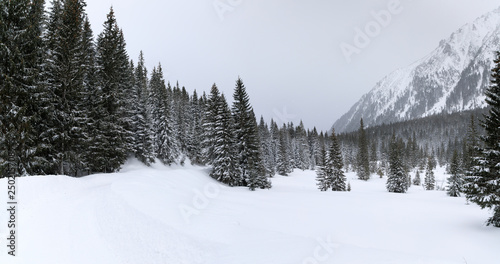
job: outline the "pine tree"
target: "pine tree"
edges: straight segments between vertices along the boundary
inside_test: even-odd
[[[476,158],[477,165],[473,169],[472,176],[469,176],[467,187],[467,199],[477,204],[482,208],[488,208],[493,210],[493,216],[489,218],[487,223],[496,227],[500,227],[500,132],[500,52],[496,52],[495,66],[492,70],[492,75],[491,84],[485,92],[486,98],[486,102],[490,107],[489,111],[484,120],[481,126],[485,129],[486,135],[481,138],[484,145],[479,157]]]
[[[215,158],[214,152],[215,138],[215,117],[218,113],[218,109],[220,108],[220,93],[215,83],[214,83],[211,89],[210,95],[206,102],[202,125],[203,129],[203,136],[202,145],[203,149],[202,149],[204,164],[211,165]]]
[[[163,164],[168,165],[175,163],[180,154],[180,146],[176,136],[177,132],[175,129],[174,113],[171,107],[173,103],[168,100],[167,89],[163,75],[163,71],[161,65],[158,65],[153,71],[151,76],[150,85],[152,109],[153,130],[155,134],[155,144],[154,142],[156,156]]]
[[[51,114],[46,122],[49,122],[53,158],[57,167],[56,173],[76,176],[83,166],[81,154],[83,149],[83,141],[86,123],[86,111],[84,103],[85,96],[84,83],[84,70],[85,58],[83,42],[84,38],[83,34],[85,18],[84,10],[85,4],[82,0],[64,0],[60,13],[53,13],[51,21],[55,25],[50,25],[49,29],[55,31],[48,34],[53,39],[49,39],[48,62],[47,68],[49,77],[47,87],[50,97]],[[60,16],[60,18],[53,17]]]
[[[38,140],[36,123],[41,120],[38,97],[41,71],[43,66],[43,55],[42,30],[44,22],[43,11],[44,2],[39,0],[21,0],[17,1],[0,1],[0,141],[0,173],[9,171],[16,176],[37,172],[44,161],[40,154],[44,144]]]
[[[290,168],[289,157],[287,147],[287,133],[286,128],[284,125],[283,127],[280,131],[279,136],[279,145],[277,161],[277,172],[279,175],[286,176],[288,175]]]
[[[405,193],[408,188],[408,178],[406,174],[402,159],[403,153],[403,143],[401,139],[396,139],[395,135],[393,135],[390,145],[389,156],[389,171],[386,186],[388,191],[398,193]]]
[[[413,180],[413,184],[417,186],[420,186],[421,183],[420,172],[421,171],[417,170],[415,176],[415,178]]]
[[[326,191],[330,188],[330,184],[329,177],[327,174],[327,164],[328,156],[325,145],[323,144],[320,151],[320,161],[319,166],[318,164],[316,170],[317,178],[316,176],[318,188],[322,191]]]
[[[370,177],[369,157],[368,150],[368,141],[366,135],[366,133],[364,127],[363,119],[361,119],[360,123],[360,127],[358,133],[359,136],[358,141],[357,172],[359,179],[367,181]]]
[[[112,7],[105,23],[103,32],[98,36],[97,45],[97,54],[96,59],[98,67],[97,76],[100,89],[96,97],[97,102],[96,109],[101,118],[95,118],[95,124],[96,128],[91,147],[94,158],[91,163],[91,170],[94,172],[114,172],[120,169],[121,165],[126,161],[128,149],[125,138],[128,132],[125,130],[124,113],[124,100],[127,82],[129,73],[129,61],[127,53],[125,49],[125,43],[123,32],[119,29],[115,17]]]
[[[250,190],[254,190],[257,188],[271,188],[271,182],[267,179],[261,156],[257,125],[254,112],[250,105],[249,98],[242,80],[238,78],[233,96],[234,98],[232,109],[232,113],[235,129],[234,129],[237,145],[236,149],[237,153],[238,161],[237,165],[241,171],[243,179]]]
[[[450,171],[451,175],[448,179],[448,187],[447,194],[450,196],[455,197],[459,197],[461,192],[462,192],[463,181],[460,161],[458,156],[458,152],[454,149],[452,160],[450,166]]]
[[[232,117],[224,95],[220,95],[217,111],[219,113],[214,117],[215,127],[214,133],[215,137],[214,144],[214,159],[212,163],[213,170],[210,174],[213,178],[221,182],[230,186],[236,186],[240,185],[242,181],[240,173],[236,168],[235,151],[235,145],[233,131]]]
[[[273,177],[276,172],[275,171],[276,166],[275,161],[273,154],[272,141],[271,134],[267,125],[262,116],[261,117],[258,128],[260,141],[261,145],[262,156],[265,167],[266,175]]]
[[[192,118],[190,128],[190,138],[188,148],[188,156],[191,160],[192,164],[200,165],[204,164],[203,161],[202,150],[201,143],[202,145],[203,127],[202,128],[203,113],[204,109],[202,100],[198,98],[196,90],[195,89],[191,98],[191,116]]]
[[[344,174],[343,167],[343,160],[341,150],[334,130],[333,130],[330,137],[330,147],[328,155],[328,160],[327,164],[332,167],[333,171],[333,175],[332,176],[330,185],[333,191],[346,191],[346,178]]]
[[[153,130],[151,126],[152,122],[152,116],[151,118],[152,111],[149,96],[148,79],[143,52],[141,50],[139,57],[138,64],[134,72],[134,88],[131,105],[133,108],[133,115],[132,119],[133,125],[133,133],[134,151],[135,157],[145,164],[149,165],[154,162],[154,145]]]
[[[434,190],[435,188],[435,179],[433,170],[435,161],[433,156],[430,156],[428,159],[427,165],[426,166],[426,170],[424,182],[424,186],[426,190]]]

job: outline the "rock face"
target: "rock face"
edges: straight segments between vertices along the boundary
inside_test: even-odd
[[[448,39],[442,40],[437,48],[424,58],[406,67],[393,72],[378,82],[372,90],[366,94],[346,113],[333,126],[337,132],[349,132],[359,128],[359,119],[363,118],[367,127],[381,124],[413,119],[427,116],[444,112],[451,113],[485,107],[484,89],[489,85],[490,74],[495,56],[495,51],[500,50],[500,8],[482,16],[471,23],[465,25],[451,35]]]

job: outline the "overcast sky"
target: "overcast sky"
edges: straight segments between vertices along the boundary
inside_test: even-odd
[[[436,48],[440,40],[446,38],[461,26],[500,6],[497,0],[278,0],[87,0],[87,9],[95,34],[100,33],[110,7],[114,7],[118,23],[124,32],[130,58],[136,60],[141,49],[145,54],[146,62],[149,69],[161,62],[167,80],[173,83],[177,81],[189,91],[208,92],[213,83],[217,83],[218,87],[231,102],[236,79],[241,76],[246,86],[257,117],[263,115],[267,122],[273,117],[279,123],[293,121],[296,125],[302,119],[307,129],[315,126],[320,130],[326,130],[364,94],[368,92],[383,77],[398,68],[403,67],[424,56]],[[369,34],[363,38],[359,31]]]

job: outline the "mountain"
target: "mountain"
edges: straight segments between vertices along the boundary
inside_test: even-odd
[[[372,90],[363,96],[350,110],[334,123],[334,127],[337,132],[349,132],[359,128],[359,122],[362,117],[365,125],[370,126],[413,119],[441,113],[450,113],[486,107],[484,91],[489,84],[490,74],[496,50],[500,48],[500,8],[482,16],[471,23],[465,25],[455,32],[447,39],[440,41],[439,46],[430,54],[408,66],[397,70],[388,75],[376,84]]]

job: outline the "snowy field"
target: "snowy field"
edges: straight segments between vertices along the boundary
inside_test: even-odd
[[[169,168],[158,165],[148,168],[136,162],[129,162],[120,173],[85,177],[80,179],[60,176],[28,177],[18,179],[18,220],[17,257],[7,255],[6,238],[7,216],[5,208],[0,211],[0,263],[49,264],[122,264],[127,263],[156,264],[199,263],[222,264],[301,264],[406,263],[473,264],[498,263],[500,256],[500,229],[484,226],[489,213],[472,204],[467,206],[465,199],[447,197],[444,191],[424,191],[421,186],[412,186],[407,194],[388,193],[385,188],[385,179],[374,178],[367,182],[358,181],[353,173],[348,173],[353,191],[344,193],[320,192],[316,187],[314,171],[296,171],[288,177],[278,176],[272,179],[273,189],[252,192],[245,188],[230,188],[220,185],[210,178],[205,167],[177,167]],[[3,178],[0,182],[0,204],[6,208],[7,188]],[[435,172],[439,180],[446,177],[442,169]]]

